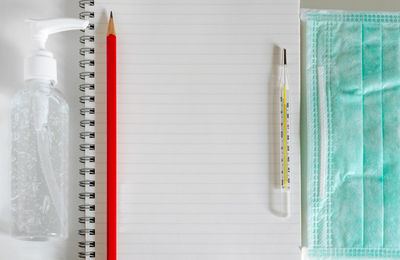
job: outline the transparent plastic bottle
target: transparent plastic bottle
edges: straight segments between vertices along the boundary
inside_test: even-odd
[[[66,237],[67,225],[67,198],[68,156],[69,108],[60,91],[55,88],[52,81],[42,80],[28,80],[25,88],[18,92],[12,102],[11,124],[12,128],[12,196],[11,204],[12,218],[12,234],[18,238],[28,240],[46,240],[51,237]]]
[[[32,39],[32,50],[29,56],[25,59],[24,70],[25,88],[18,92],[13,100],[11,114],[12,136],[12,196],[11,201],[12,223],[12,235],[18,238],[28,240],[46,240],[53,237],[66,238],[68,220],[67,216],[68,196],[67,192],[68,163],[69,107],[59,90],[55,88],[57,81],[57,63],[51,52],[46,49],[46,42],[51,34],[72,30],[84,30],[88,25],[88,21],[71,18],[61,18],[59,19],[37,20],[28,20],[31,27]]]

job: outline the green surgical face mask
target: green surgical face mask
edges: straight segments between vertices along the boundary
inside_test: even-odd
[[[308,10],[303,15],[306,22],[307,70],[306,78],[307,100],[307,180],[308,228],[309,254],[318,257],[342,257],[353,256],[400,257],[400,14],[385,13],[323,11]]]

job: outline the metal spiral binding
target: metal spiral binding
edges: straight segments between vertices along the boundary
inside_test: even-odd
[[[78,219],[83,228],[79,230],[79,235],[82,236],[82,240],[78,245],[81,249],[78,255],[79,258],[88,259],[95,259],[95,242],[93,238],[95,234],[95,227],[94,229],[95,219],[94,215],[95,209],[95,202],[94,204],[95,194],[94,189],[95,185],[95,181],[93,177],[96,171],[94,166],[95,158],[94,154],[95,148],[94,140],[95,134],[94,128],[95,124],[94,116],[95,112],[94,104],[95,100],[94,93],[95,85],[93,80],[95,76],[94,69],[95,62],[92,56],[95,52],[94,45],[95,38],[90,31],[94,31],[95,27],[93,23],[89,23],[89,25],[84,32],[88,32],[80,37],[80,42],[84,45],[79,52],[84,57],[79,63],[80,67],[84,69],[78,76],[84,81],[79,87],[80,91],[84,94],[80,98],[80,102],[84,106],[80,109],[80,113],[84,118],[80,121],[80,125],[83,129],[80,134],[80,138],[85,141],[78,147],[83,154],[79,159],[83,167],[78,171],[82,178],[78,184],[85,190],[78,194],[83,203],[79,206],[79,210],[84,215]],[[80,19],[85,19],[89,20],[95,18],[95,13],[92,11],[95,4],[95,0],[80,0],[79,5],[83,10],[79,15]]]

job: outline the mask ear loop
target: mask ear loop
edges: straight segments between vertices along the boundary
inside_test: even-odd
[[[320,171],[319,180],[319,196],[323,198],[325,194],[326,174],[326,133],[327,129],[326,122],[327,115],[326,110],[326,92],[325,75],[325,71],[323,66],[318,66],[318,81],[319,103],[319,109],[320,131],[320,166],[319,173]]]

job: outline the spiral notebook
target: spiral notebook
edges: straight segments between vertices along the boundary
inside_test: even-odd
[[[82,137],[86,141],[81,146],[82,154],[81,185],[86,189],[79,197],[84,200],[81,207],[82,238],[80,258],[106,260],[106,68],[105,39],[109,11],[113,10],[117,33],[118,55],[118,260],[134,259],[138,260],[237,259],[300,259],[301,224],[300,217],[299,104],[300,95],[299,68],[299,1],[293,0],[80,0],[81,18],[90,20],[91,26],[82,34],[82,86]],[[281,207],[279,181],[279,79],[280,47],[287,47],[289,79],[292,102],[292,151],[293,155],[291,217],[287,219],[275,216]]]

